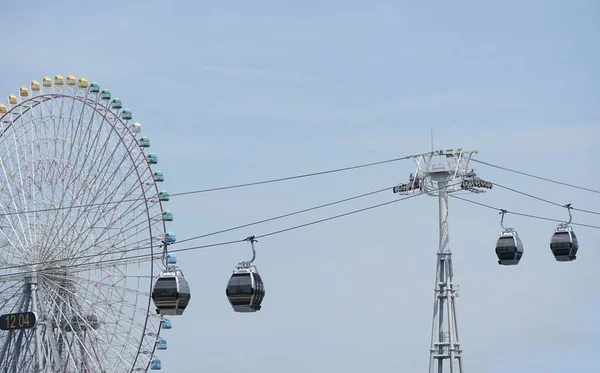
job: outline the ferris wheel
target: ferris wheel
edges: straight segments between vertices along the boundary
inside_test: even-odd
[[[171,322],[153,308],[151,296],[154,281],[161,275],[161,262],[165,263],[167,244],[174,242],[174,234],[166,230],[166,222],[173,220],[173,213],[163,210],[162,203],[169,200],[169,194],[156,186],[165,179],[163,173],[151,169],[159,161],[155,154],[144,152],[150,145],[149,138],[141,136],[142,126],[133,120],[133,113],[108,91],[82,78],[57,76],[53,79],[46,77],[41,82],[32,81],[29,87],[21,87],[18,95],[8,95],[8,105],[0,104],[0,314],[0,371],[9,373],[26,372],[134,372],[161,368],[161,362],[155,355],[156,350],[166,349],[166,341],[159,336],[161,329],[171,329]]]

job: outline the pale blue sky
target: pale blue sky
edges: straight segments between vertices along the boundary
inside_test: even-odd
[[[245,1],[195,2],[188,1],[10,2],[3,5],[0,19],[3,29],[0,88],[6,95],[35,79],[57,74],[83,76],[112,90],[144,125],[172,193],[311,172],[428,151],[430,126],[434,127],[436,148],[479,148],[478,159],[598,189],[597,139],[600,135],[600,28],[600,4],[594,1],[414,2],[307,1],[300,2]],[[184,316],[173,318],[174,328],[164,333],[170,350],[158,353],[166,373],[215,372],[425,372],[428,363],[437,235],[437,201],[426,196],[259,241],[257,262],[268,291],[261,311],[255,314],[234,314],[223,292],[233,266],[249,255],[249,245],[227,246],[178,255],[194,296]],[[466,371],[483,373],[580,372],[600,371],[599,277],[598,273],[600,229],[576,228],[581,247],[576,263],[557,263],[547,247],[555,224],[513,216],[506,217],[524,238],[525,256],[519,267],[498,267],[493,249],[500,227],[497,212],[455,200],[450,200],[450,236],[457,282],[461,288],[458,319]],[[409,161],[361,170],[262,186],[175,198],[169,204],[177,219],[169,226],[182,239],[404,182],[414,167]],[[575,207],[600,211],[599,195],[565,188],[473,164],[481,177]],[[199,245],[260,234],[396,198],[389,192],[344,205],[198,241]],[[510,210],[563,219],[564,210],[499,189],[472,199]],[[600,216],[575,213],[574,221],[600,225]]]

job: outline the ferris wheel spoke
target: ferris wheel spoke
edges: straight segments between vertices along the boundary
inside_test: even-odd
[[[115,356],[121,357],[125,353],[130,354],[134,354],[137,350],[135,343],[131,338],[131,331],[141,332],[143,331],[134,318],[127,317],[122,310],[115,315],[114,308],[109,312],[97,302],[90,302],[88,297],[77,297],[77,291],[68,289],[69,296],[75,298],[79,299],[78,309],[86,305],[93,311],[96,316],[99,313],[112,318],[113,321],[106,320],[106,318],[100,318],[99,326],[95,328],[87,322],[86,317],[79,312],[77,315],[85,324],[86,330],[91,331],[107,349],[111,350]],[[80,281],[83,279],[80,277],[68,277],[77,287],[87,291],[87,288],[82,287]],[[125,346],[122,352],[113,348],[114,342],[121,342],[117,344]],[[120,328],[128,319],[130,322],[126,324],[130,326],[130,330],[124,330]],[[107,336],[103,336],[99,331],[105,328]],[[108,325],[113,325],[114,329],[105,327]],[[77,326],[78,330],[82,327]],[[71,328],[75,327],[73,324]]]
[[[77,277],[79,284],[83,284],[96,286],[108,289],[113,289],[117,291],[122,292],[128,293],[133,295],[137,295],[146,297],[150,297],[150,291],[142,291],[130,288],[123,286],[119,286],[118,283],[122,281],[124,277],[113,283],[106,283],[102,281],[97,282],[92,280],[86,279],[82,277]]]
[[[0,308],[7,311],[12,312],[19,310],[21,306],[18,302],[21,298],[23,291],[23,286],[22,282],[18,281],[13,281],[3,284],[8,286],[0,286]]]
[[[31,135],[31,171],[32,175],[31,180],[31,190],[33,205],[33,227],[34,241],[36,245],[39,241],[39,233],[38,214],[37,210],[44,208],[44,190],[41,185],[37,185],[38,180],[37,173],[40,172],[40,184],[43,177],[36,163],[36,159],[40,160],[44,159],[44,149],[48,149],[50,146],[42,146],[43,142],[49,143],[49,138],[46,131],[47,126],[42,125],[44,121],[44,106],[43,102],[37,101],[36,105],[31,107],[30,111],[31,115],[30,121]]]
[[[43,194],[39,192],[41,188],[37,187],[37,174],[39,171],[37,167],[36,159],[42,159],[42,145],[38,143],[45,141],[43,134],[44,125],[41,125],[43,116],[42,105],[40,101],[35,101],[35,103],[31,103],[29,107],[29,121],[24,126],[29,125],[30,130],[28,131],[30,148],[30,161],[27,166],[30,170],[30,195],[32,214],[32,223],[29,228],[33,235],[32,241],[34,245],[39,242],[38,231],[38,215],[37,210],[43,207]]]
[[[11,220],[9,218],[8,223],[10,226],[11,230],[14,235],[9,236],[5,230],[0,228],[0,232],[10,247],[14,249],[13,253],[13,257],[17,255],[21,255],[24,251],[24,248],[19,238],[18,233]],[[6,252],[6,245],[1,245],[2,250],[1,251],[6,254],[7,258],[4,260],[9,261],[10,254]],[[2,206],[2,210],[5,211],[4,204],[0,200],[0,206]],[[20,247],[14,242],[15,238],[21,244]],[[5,228],[7,226],[2,227]]]
[[[61,153],[57,154],[58,150],[58,146],[55,147],[54,161],[62,161],[64,158],[66,142],[67,138],[66,133],[66,127],[64,123],[64,115],[65,105],[68,105],[65,100],[60,100],[60,105],[58,113],[58,117],[54,117],[53,120],[56,123],[54,127],[56,130],[56,136],[55,138],[60,140],[60,152]],[[61,201],[58,205],[62,205],[62,199],[64,198],[64,194],[60,193]]]
[[[57,347],[57,341],[59,341],[58,334],[56,334],[53,325],[55,324],[50,324],[50,328],[46,322],[41,334],[41,337],[43,347],[42,349],[46,366],[50,366],[50,371],[57,371],[61,370],[61,354]],[[40,314],[47,320],[53,321],[53,319],[46,310],[46,305],[48,301],[42,297],[38,305]],[[41,282],[43,290],[43,278]]]
[[[22,251],[10,238],[3,229],[0,229],[0,232],[4,238],[4,240],[9,244],[0,246],[0,253],[5,254],[2,256],[6,255],[6,259],[2,259],[3,262],[8,262],[11,258],[16,261],[18,259],[14,256],[19,254],[16,253],[21,253]],[[12,255],[7,251],[8,247],[6,246],[10,246],[14,249]],[[17,233],[16,232],[13,227],[13,230],[12,228],[13,233]],[[1,203],[0,201],[0,205],[4,205]]]
[[[89,368],[89,362],[92,362],[95,367],[99,368],[100,361],[96,357],[91,351],[91,346],[97,345],[98,340],[90,340],[90,343],[85,343],[86,339],[92,338],[87,332],[92,330],[96,339],[101,339],[101,336],[95,332],[94,325],[90,325],[87,316],[81,307],[81,303],[84,299],[79,297],[69,288],[58,282],[46,279],[46,283],[52,284],[54,288],[62,290],[57,292],[50,298],[54,304],[54,309],[58,311],[58,315],[54,312],[54,319],[55,323],[72,347],[72,354],[74,361],[80,361],[84,368]],[[69,285],[76,286],[76,283],[69,283]],[[68,281],[73,281],[69,277]]]
[[[96,260],[98,256],[116,253],[117,254],[126,254],[126,246],[121,246],[109,241],[119,238],[126,242],[140,245],[145,241],[136,239],[132,242],[128,239],[136,236],[148,227],[147,218],[146,221],[140,219],[144,217],[145,213],[141,213],[137,216],[129,217],[129,222],[127,225],[121,226],[119,230],[106,228],[123,219],[123,215],[114,217],[113,222],[107,222],[105,229],[102,229],[99,235],[97,235],[90,246],[81,250],[81,257],[87,258],[86,262]],[[107,248],[97,252],[89,252],[98,247],[104,247]],[[108,235],[101,240],[100,238],[110,231],[114,233]],[[131,224],[136,221],[138,221],[138,223],[134,225]],[[150,249],[153,247],[149,246],[145,249]],[[104,243],[108,243],[108,245],[103,245]],[[124,235],[128,233],[128,237]]]
[[[31,203],[31,206],[29,206],[28,211],[36,210],[37,206],[36,205],[34,184],[35,166],[34,161],[35,157],[34,146],[34,138],[36,131],[34,120],[33,103],[30,101],[26,111],[29,115],[28,123],[30,127],[29,133],[31,137],[26,140],[28,140],[26,145],[29,145],[29,155],[30,163],[26,163],[26,167],[29,172],[28,178],[29,184],[28,191],[30,195],[28,199]],[[28,228],[31,242],[33,243],[37,242],[35,229],[36,225],[36,214],[33,212],[31,222],[28,222]]]
[[[103,341],[119,356],[126,354],[133,357],[137,353],[139,341],[131,338],[132,332],[138,334],[142,334],[145,332],[143,326],[133,318],[127,316],[125,311],[122,309],[115,311],[114,307],[110,306],[107,308],[96,304],[95,309],[98,314],[104,316],[103,318],[102,327],[111,330],[111,333],[104,337]],[[110,346],[114,345],[122,345],[126,347],[122,351],[118,351]],[[123,323],[128,323],[129,329],[123,328]],[[143,337],[150,340],[153,338]]]
[[[70,168],[74,171],[72,171],[70,176],[81,173],[84,166],[90,157],[89,156],[84,158],[83,163],[79,171],[76,166]],[[73,196],[75,197],[71,199],[71,208],[80,198],[80,194],[85,193],[86,189],[85,188],[81,188],[77,195]],[[95,137],[98,140],[103,131],[102,125],[98,125]],[[64,198],[65,194],[63,193],[60,201],[57,207],[67,207]],[[86,185],[91,180],[88,180],[92,172],[89,172],[81,183],[81,185]],[[55,227],[56,227],[57,220],[59,215],[56,213],[52,226],[51,230],[56,231]],[[105,143],[103,149],[110,148],[107,145],[110,139],[110,132]],[[92,126],[87,126],[88,133],[91,127]],[[94,159],[94,163],[96,162],[98,158]],[[63,149],[65,143],[63,140]],[[64,151],[61,154],[61,160],[62,158],[62,154]],[[70,211],[70,209],[66,212]]]
[[[18,171],[18,178],[20,188],[18,190],[20,191],[19,196],[20,200],[23,204],[22,211],[28,212],[28,199],[25,194],[26,189],[22,171],[21,160],[22,155],[20,153],[21,148],[20,135],[18,138],[13,130],[12,134],[15,145],[15,150],[16,168]],[[27,242],[27,233],[30,234],[29,229],[30,224],[28,214],[25,214],[26,226],[28,227],[27,232],[25,230],[19,214],[19,219],[22,230],[23,228],[24,239],[26,244],[31,244],[31,236],[29,242]],[[19,105],[20,116],[23,117],[23,105]],[[19,138],[19,141],[16,139]]]
[[[118,217],[111,222],[105,222],[105,230],[100,232],[103,234],[111,230],[109,228],[113,226],[116,221],[122,220],[122,216],[116,215],[118,209],[116,208],[124,203],[114,204],[110,204],[113,206],[104,206],[103,205],[104,209],[96,209],[96,213],[102,210],[103,214],[94,221],[89,224],[91,228],[97,227],[97,225],[102,219],[106,219],[106,215],[112,212],[113,217]],[[138,202],[138,207],[146,203],[147,198],[143,197],[137,198],[130,198],[132,194],[136,189],[136,185],[132,185],[129,190],[122,195],[121,201],[128,199],[132,199],[134,201],[128,201],[128,203],[133,203]],[[113,199],[109,198],[116,193],[118,189],[115,189],[107,199]],[[130,170],[130,174],[126,175],[125,174],[125,178],[130,177],[133,170]],[[132,206],[131,210],[136,210],[136,206]],[[89,228],[88,233],[93,230]],[[129,221],[133,223],[133,219]],[[96,241],[99,240],[97,236]],[[137,220],[137,217],[134,218]]]
[[[81,263],[58,266],[54,268],[37,270],[35,273],[44,274],[58,270],[69,268],[72,273],[80,273],[95,269],[102,268],[105,266],[115,266],[119,265],[123,266],[133,264],[155,261],[158,263],[162,260],[162,255],[155,255],[153,256],[147,255],[137,257],[129,258],[107,259],[103,259],[97,262]],[[15,281],[22,280],[23,273],[10,274],[0,275],[0,279],[3,281]],[[139,250],[144,250],[148,248],[143,247],[138,249],[132,249],[132,251]],[[154,276],[146,276],[149,278],[154,278]],[[31,273],[35,271],[25,272],[26,273]],[[145,276],[137,276],[141,278]]]
[[[71,209],[69,208],[65,214],[64,213],[65,217],[61,223],[61,227],[64,223],[64,220],[68,215]],[[94,202],[95,198],[90,201],[89,199],[84,201],[84,204],[89,204]],[[105,167],[107,167],[108,163],[105,163],[105,166],[101,169],[99,170],[99,174],[103,174],[101,173],[104,172]],[[71,205],[71,208],[76,202],[77,198],[73,198]],[[114,147],[112,154],[116,153],[118,147]],[[99,193],[95,193],[96,197],[98,194]],[[106,144],[105,146],[105,150],[107,148]],[[56,236],[53,238],[56,239]],[[88,175],[89,176],[91,173],[88,174]]]
[[[145,203],[147,199],[145,196],[146,191],[142,188],[140,190],[140,185],[130,184],[127,190],[127,185],[125,185],[124,180],[131,177],[138,177],[135,173],[136,169],[133,167],[121,175],[122,181],[115,186],[112,191],[104,190],[105,189],[99,190],[92,203],[94,203],[102,193],[106,193],[104,197],[108,200],[117,203],[112,203],[103,207],[109,211],[116,211],[119,206],[123,206],[124,204]],[[106,212],[101,209],[95,209],[95,211],[91,217],[92,220],[96,219],[97,215]]]
[[[62,371],[66,370],[66,366],[70,366],[78,372],[82,371],[78,362],[79,352],[77,349],[81,342],[76,333],[68,333],[63,330],[71,326],[67,320],[65,320],[62,309],[58,308],[58,315],[54,314],[54,321],[53,325],[57,325],[56,329],[59,330],[59,336],[58,340],[60,344],[58,348],[59,354],[56,358],[60,365],[60,370]],[[55,305],[56,307],[60,307],[55,298],[50,299]],[[73,365],[68,363],[73,362]]]
[[[36,134],[31,120],[23,123],[25,129],[29,124],[31,129],[22,133],[20,136],[15,136],[15,149],[18,159],[19,170],[24,169],[27,178],[25,180],[21,175],[20,179],[22,180],[20,189],[23,197],[23,207],[18,211],[14,211],[20,216],[24,216],[26,221],[26,226],[24,235],[29,238],[29,244],[24,255],[31,255],[31,251],[35,251],[34,245],[36,238],[35,228],[36,224],[34,219],[35,215],[36,203],[35,180],[35,176],[33,172],[35,165],[33,158],[29,159],[29,152],[32,148],[32,143],[27,135],[28,133]],[[31,107],[28,107],[29,117],[33,116]],[[25,118],[24,113],[20,117]],[[29,219],[32,215],[32,220]],[[34,153],[32,149],[32,154]]]
[[[71,132],[75,132],[69,137],[74,145],[76,142],[76,137],[84,131],[80,131],[83,126],[80,125],[83,120],[84,112],[87,106],[85,104],[81,104],[81,108],[77,124],[75,124],[75,120],[71,120]],[[76,178],[78,173],[75,170],[79,160],[79,156],[81,155],[82,151],[77,151],[75,159],[73,163],[75,166],[71,169],[73,170],[70,174],[67,183],[65,184],[67,188],[75,182],[74,178]],[[67,159],[67,164],[70,164],[72,155],[74,149],[80,149],[80,146],[71,146],[69,152]],[[77,101],[73,97],[73,106],[72,111],[74,111],[76,106]],[[90,126],[86,126],[86,133],[90,128]]]
[[[78,178],[84,172],[88,159],[95,156],[91,152],[91,147],[87,141],[92,136],[93,132],[91,129],[93,128],[95,109],[97,106],[98,102],[94,102],[92,110],[86,101],[81,103],[82,111],[79,120],[80,125],[77,127],[83,127],[82,125],[84,121],[85,112],[91,110],[89,121],[86,124],[85,131],[79,131],[79,136],[78,140],[74,140],[80,150],[75,160],[72,174],[72,178]],[[99,125],[95,135],[94,139],[98,138],[102,131],[102,125]],[[78,170],[77,166],[79,165],[79,155],[83,154],[84,158]],[[72,185],[75,189],[75,180],[67,184],[67,188]],[[77,198],[73,199],[77,201]]]
[[[121,167],[127,160],[124,156],[118,165],[113,165],[113,171],[108,178],[105,178],[105,174],[106,168],[110,166],[110,162],[113,157],[112,153],[105,163],[104,167],[99,172],[101,178],[99,181],[100,187],[97,189],[95,194],[91,196],[83,203],[87,205],[95,203],[99,197],[106,193],[105,197],[112,201],[112,197],[116,195],[120,188],[128,177],[132,177],[138,166],[137,163],[131,165],[126,174],[118,184],[114,186],[114,190],[111,192],[108,191],[108,187],[115,179],[119,174],[119,172],[122,172]],[[130,188],[134,188],[139,185],[130,185]],[[122,199],[124,200],[127,196],[126,194]]]
[[[59,120],[58,128],[63,130],[63,140],[62,145],[61,154],[59,159],[64,160],[66,152],[71,150],[71,146],[66,149],[65,148],[67,145],[68,136],[70,131],[73,127],[73,123],[69,120],[66,124],[65,121],[66,119],[70,119],[72,114],[73,109],[74,97],[70,97],[66,96],[65,99],[61,100],[61,108],[58,120]],[[69,115],[67,116],[66,112],[69,112]]]
[[[87,213],[91,210],[96,211],[89,219],[95,223],[111,211],[115,211],[126,202],[129,203],[133,203],[136,201],[144,201],[145,199],[143,195],[138,197],[139,191],[138,186],[134,184],[130,185],[129,190],[124,192],[122,196],[118,199],[114,199],[115,195],[123,184],[125,179],[133,176],[133,169],[130,169],[128,174],[123,175],[123,179],[111,193],[104,196],[104,200],[111,203],[106,203],[99,206],[94,206],[93,210],[85,207],[79,210],[78,218],[83,214]],[[95,197],[94,197],[88,201],[83,206],[96,204],[97,199],[99,198],[101,193],[96,193]],[[98,213],[102,215],[97,218]],[[129,199],[134,201],[126,201]]]
[[[116,205],[93,222],[88,222],[88,226],[82,227],[72,241],[69,242],[65,245],[72,247],[76,242],[80,248],[80,256],[91,255],[87,252],[94,247],[101,247],[101,244],[107,239],[100,241],[101,236],[108,232],[114,232],[114,235],[109,235],[108,239],[113,238],[111,237],[122,235],[129,229],[122,225],[118,228],[114,226],[124,219],[124,215],[113,216],[113,221],[106,221],[106,216],[111,210],[116,211]],[[85,244],[88,240],[89,235],[96,231],[100,232],[92,241],[87,248],[84,248]],[[70,231],[74,232],[78,230],[78,227],[74,224],[70,224]],[[137,217],[132,217],[129,224],[137,219]],[[98,226],[104,218],[104,226]],[[145,215],[145,212],[141,212],[139,216]],[[113,248],[113,245],[109,246],[109,250]],[[72,257],[73,261],[78,257]],[[66,232],[65,237],[69,236]],[[131,210],[135,211],[135,207]],[[97,254],[101,254],[104,252],[100,252]]]
[[[64,371],[67,359],[63,358],[66,353],[70,354],[70,348],[65,353],[64,347],[69,345],[64,343],[68,338],[60,327],[61,318],[56,319],[56,310],[54,298],[59,290],[56,287],[51,289],[45,285],[45,279],[42,275],[40,278],[40,286],[42,290],[41,299],[39,306],[40,311],[45,322],[45,333],[43,334],[45,349],[45,353],[47,361],[46,365],[50,365],[56,371]]]
[[[85,112],[89,113],[89,118],[86,123],[83,123],[86,116],[84,115],[81,116],[81,125],[85,125],[86,131],[84,132],[82,131],[78,142],[83,150],[84,154],[89,157],[91,155],[93,148],[90,139],[95,132],[91,130],[94,126],[95,121],[97,121],[96,117],[100,118],[100,123],[97,127],[100,131],[105,120],[104,116],[97,115],[96,111],[98,107],[99,103],[96,99],[92,101],[87,99],[82,104],[84,108]],[[96,140],[99,133],[98,130],[94,139]],[[82,167],[84,167],[85,163],[86,162],[82,163]]]
[[[102,121],[98,127],[98,130],[91,145],[91,149],[97,148],[99,147],[102,151],[92,154],[91,150],[88,154],[88,157],[93,159],[93,162],[91,163],[89,168],[91,172],[88,172],[87,178],[92,176],[96,177],[102,173],[110,162],[104,162],[104,166],[98,169],[93,169],[98,165],[98,161],[105,158],[105,155],[110,148],[111,151],[109,159],[117,153],[118,146],[111,146],[110,144],[114,136],[115,145],[118,145],[119,139],[119,134],[111,121],[107,116],[106,112],[102,117]],[[106,134],[106,139],[102,145],[96,142],[100,141],[100,136],[102,132],[104,122],[113,128]],[[82,165],[82,171],[86,164],[85,161]],[[86,179],[84,183],[91,181]]]
[[[3,171],[5,177],[6,185],[8,189],[8,197],[7,206],[10,202],[12,205],[13,211],[20,212],[16,204],[16,198],[12,190],[12,183],[11,185],[12,178],[6,170],[5,163],[3,157],[0,157],[0,165]],[[10,215],[9,219],[11,227],[16,235],[20,245],[21,245],[21,250],[25,250],[25,244],[21,241],[21,236],[17,230],[12,223],[13,218],[11,217],[15,215]],[[16,217],[21,228],[21,233],[24,233],[24,231],[20,216],[18,213]],[[12,162],[9,157],[10,166],[12,166]],[[5,210],[4,207],[4,202],[3,205],[3,210]]]
[[[111,266],[121,265],[125,266],[125,265],[141,263],[154,261],[158,262],[162,259],[162,255],[157,255],[153,256],[147,255],[142,255],[144,256],[127,259],[128,258],[108,259],[102,259],[100,263],[94,262],[88,262],[81,264],[77,264],[70,266],[75,268],[73,269],[73,273],[79,273],[87,271],[93,269],[101,268],[106,265],[113,265]]]

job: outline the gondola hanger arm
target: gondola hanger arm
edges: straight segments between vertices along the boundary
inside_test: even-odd
[[[506,231],[510,229],[505,227],[504,228],[503,222],[505,214],[508,213],[508,210],[502,209],[501,210],[499,214],[501,214],[501,225],[502,229]]]
[[[571,203],[569,203],[563,206],[566,208],[567,208],[569,215],[569,221],[565,224],[567,225],[571,223],[572,222],[572,218],[571,209],[573,209],[573,206],[572,208]]]
[[[257,240],[255,236],[253,235],[246,238],[245,241],[249,241],[251,244],[253,255],[251,260],[246,262],[241,262],[240,264],[249,268],[256,258],[256,251],[254,246],[254,242],[257,242]]]

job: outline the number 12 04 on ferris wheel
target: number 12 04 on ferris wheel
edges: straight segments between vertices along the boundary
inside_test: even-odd
[[[11,330],[26,329],[34,327],[36,324],[36,314],[33,312],[23,312],[19,313],[5,314],[0,316],[0,330]]]

